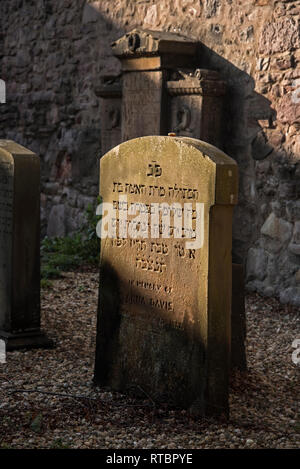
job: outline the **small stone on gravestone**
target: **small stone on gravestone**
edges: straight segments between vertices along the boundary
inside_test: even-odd
[[[140,390],[156,401],[166,400],[170,403],[187,408],[198,414],[228,414],[228,381],[230,366],[231,294],[232,261],[231,257],[233,205],[237,204],[237,164],[216,147],[195,139],[157,136],[139,138],[123,143],[102,157],[100,175],[100,194],[110,217],[105,212],[102,221],[99,305],[95,373],[95,382],[119,391]],[[111,231],[105,239],[105,230],[109,227]],[[197,234],[193,239],[192,230]]]
[[[40,160],[34,153],[12,141],[6,140],[0,140],[0,339],[5,341],[7,351],[21,348],[46,347],[54,345],[40,329],[40,173]]]

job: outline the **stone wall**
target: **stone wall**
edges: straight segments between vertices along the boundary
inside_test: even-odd
[[[98,162],[101,151],[101,106],[94,91],[103,75],[117,76],[120,71],[118,60],[111,55],[110,43],[135,27],[181,33],[204,43],[200,53],[200,67],[217,69],[228,85],[224,117],[224,150],[238,162],[240,171],[240,203],[235,213],[233,258],[247,266],[247,286],[266,295],[279,295],[282,302],[300,303],[300,132],[300,99],[297,95],[297,86],[300,93],[300,1],[252,0],[128,0],[87,2],[82,0],[64,0],[60,2],[52,0],[0,0],[0,77],[7,82],[7,104],[0,106],[0,137],[13,139],[39,154],[42,162],[42,233],[50,235],[62,235],[72,232],[81,224],[85,207],[94,200],[98,190]]]

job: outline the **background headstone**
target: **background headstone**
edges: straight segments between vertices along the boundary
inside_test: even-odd
[[[0,140],[0,339],[6,340],[6,349],[10,350],[19,348],[46,347],[53,344],[40,329],[40,160],[34,153],[12,141],[6,140]]]
[[[146,204],[149,209],[151,203],[197,203],[204,203],[204,230],[203,247],[196,249],[186,248],[186,239],[166,238],[131,238],[101,239],[100,285],[95,378],[96,383],[121,391],[140,388],[155,400],[164,400],[190,409],[201,414],[220,414],[228,412],[228,381],[230,362],[232,267],[231,251],[232,237],[232,217],[233,205],[237,203],[237,164],[221,151],[206,143],[193,139],[156,136],[140,138],[123,143],[101,158],[100,192],[103,202],[108,202],[117,208],[117,226],[123,207],[118,201],[120,195],[127,196],[128,204]]]
[[[225,93],[225,83],[220,78],[217,72],[210,70],[196,69],[198,49],[198,43],[179,34],[136,29],[128,33],[112,44],[113,54],[120,59],[122,68],[122,142],[134,138],[149,135],[165,135],[169,132],[175,132],[179,135],[200,139],[221,147],[222,98]],[[105,116],[105,107],[102,114]]]
[[[176,135],[197,138],[222,148],[222,121],[223,99],[226,89],[224,81],[220,80],[220,76],[216,71],[201,69],[192,70],[178,71],[172,74],[171,78],[166,83],[167,89],[170,96],[170,113],[169,132],[176,132]]]
[[[113,53],[121,60],[123,74],[122,75],[122,141],[146,135],[166,135],[168,131],[168,95],[166,85],[171,70],[176,68],[193,64],[197,46],[196,42],[179,35],[170,33],[135,29],[112,44]]]

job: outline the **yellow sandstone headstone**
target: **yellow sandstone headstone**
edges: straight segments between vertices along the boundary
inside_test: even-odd
[[[165,400],[203,414],[219,414],[228,412],[228,381],[230,362],[230,334],[232,261],[231,256],[233,207],[237,202],[238,171],[236,163],[220,150],[202,141],[186,138],[154,136],[138,138],[121,144],[102,157],[100,167],[100,193],[103,203],[99,305],[95,381],[116,390],[141,389],[157,401]]]

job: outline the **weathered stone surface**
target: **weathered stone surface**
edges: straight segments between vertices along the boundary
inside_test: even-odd
[[[39,158],[32,152],[14,142],[7,140],[0,140],[0,338],[6,341],[8,350],[25,347],[49,346],[51,343],[40,330],[40,255],[39,251],[40,243],[40,228],[39,224],[40,216],[40,165]]]
[[[217,13],[218,10],[220,6],[220,0],[205,0],[204,3],[204,7],[205,17],[208,18],[214,17]]]
[[[54,205],[51,210],[50,214],[48,227],[47,234],[48,237],[61,237],[66,235],[65,208],[64,204],[60,204],[58,205]]]
[[[193,77],[189,75],[177,72],[185,59],[191,67],[192,62],[191,57],[196,51],[196,43],[176,34],[161,32],[135,29],[121,38],[112,45],[113,52],[121,61],[124,73],[122,77],[122,128],[121,137],[123,142],[133,138],[149,135],[165,135],[175,127],[178,135],[201,138],[210,143],[219,143],[219,139],[209,140],[210,133],[214,136],[219,136],[211,121],[221,119],[221,104],[216,97],[225,94],[225,84],[219,79],[217,73],[204,70],[202,76],[199,69]],[[169,73],[176,73],[182,75],[182,80],[168,81]],[[170,105],[166,87],[171,96],[181,96],[173,99]],[[198,99],[194,96],[186,99],[183,94],[199,94]],[[189,128],[189,122],[193,125],[193,129]],[[207,76],[209,80],[202,80]],[[168,117],[171,109],[171,118]],[[104,113],[104,122],[107,120]],[[203,115],[208,116],[205,120]]]
[[[280,301],[283,303],[288,303],[296,306],[300,306],[300,287],[289,287],[281,292],[280,295]]]
[[[149,56],[168,54],[193,56],[195,54],[197,45],[196,42],[182,35],[160,31],[142,30],[134,29],[113,43],[112,48],[115,55],[120,58],[126,57]]]
[[[292,54],[291,54],[281,57],[275,59],[275,68],[279,68],[277,69],[282,70],[288,69],[292,67],[294,62],[294,59]]]
[[[296,243],[290,243],[289,247],[289,251],[294,254],[298,256],[300,256],[300,244]]]
[[[277,218],[273,211],[266,220],[263,225],[261,229],[261,233],[271,238],[279,240],[283,243],[287,241],[291,238],[292,232],[292,224],[280,218]]]
[[[295,123],[300,123],[300,98],[298,101],[298,97],[295,101],[295,93],[298,88],[299,87],[295,86],[293,92],[288,93],[282,97],[278,104],[277,111],[277,117],[279,121],[283,124],[287,124],[291,125]]]
[[[251,248],[248,253],[247,266],[247,277],[248,281],[256,279],[263,280],[266,276],[266,270],[268,261],[268,257],[263,249]]]
[[[223,96],[226,90],[226,85],[224,81],[220,79],[220,75],[216,71],[198,68],[193,71],[188,69],[184,71],[177,69],[173,72],[171,79],[166,84],[168,89],[168,93],[172,96],[192,95]]]
[[[270,54],[284,51],[300,47],[300,33],[299,24],[298,20],[291,17],[286,17],[275,22],[267,23],[263,29],[260,40],[260,44],[259,49],[260,53],[266,54]]]
[[[172,74],[178,74],[181,79],[167,81],[168,73],[161,71],[143,71],[139,65],[147,55],[152,46],[152,35],[151,43],[140,49],[136,63],[136,70],[123,76],[122,123],[122,140],[125,141],[131,138],[147,135],[164,134],[168,131],[175,131],[179,135],[201,139],[220,146],[220,128],[222,101],[218,98],[225,93],[225,83],[219,79],[218,74],[213,71],[197,69],[193,75],[177,71]],[[126,48],[128,40],[128,35],[117,41]],[[168,33],[168,42],[174,37],[174,43],[179,42],[181,38]],[[168,98],[165,92],[166,86],[173,102],[168,103]],[[104,128],[107,121],[105,107],[103,112]],[[157,54],[163,54],[157,44]],[[171,108],[171,120],[168,116],[169,111],[167,107]],[[171,49],[164,56],[166,57],[172,54]],[[118,52],[122,61],[124,54]],[[148,42],[150,38],[146,35]]]
[[[83,24],[91,23],[95,22],[99,20],[101,16],[97,8],[97,2],[94,2],[90,4],[87,3],[84,5],[82,21]]]
[[[204,69],[191,69],[179,70],[180,62],[175,61],[169,71],[173,55],[179,51],[184,52],[188,59],[191,51],[195,51],[195,42],[190,43],[184,38],[173,33],[134,30],[119,39],[113,46],[114,54],[121,59],[122,69],[128,71],[122,75],[122,102],[121,137],[122,141],[147,135],[163,135],[173,131],[178,135],[200,139],[221,147],[222,98],[225,93],[225,83],[216,71]],[[144,67],[145,59],[153,56],[164,57],[164,61],[159,63],[159,67],[154,66]],[[107,103],[103,110],[103,121],[102,128],[104,132],[107,121],[106,112]],[[133,56],[137,59],[132,63],[129,69],[127,65],[127,56]],[[98,95],[108,94],[107,88],[99,87]],[[166,88],[171,98],[166,94]],[[133,40],[135,47],[131,44]]]
[[[286,208],[285,206],[286,211],[286,215],[288,220],[292,223],[298,220],[300,220],[300,200],[296,200],[295,202],[291,200],[286,203]]]
[[[167,134],[168,122],[163,111],[166,104],[167,95],[164,89],[165,71],[141,71],[139,72],[129,72],[123,78],[122,118],[122,141],[141,136]]]
[[[300,221],[297,221],[294,226],[293,236],[291,242],[288,247],[289,251],[296,255],[300,256]]]
[[[169,93],[171,97],[169,104],[170,111],[165,113],[165,118],[170,114],[169,132],[174,132],[179,136],[185,136],[200,139],[219,147],[222,147],[222,140],[221,133],[222,125],[223,97],[226,89],[225,82],[221,80],[217,72],[211,70],[197,69],[196,70],[187,72],[178,71],[174,73],[176,79],[169,80],[166,84]]]
[[[237,203],[237,164],[221,151],[203,142],[193,139],[165,137],[145,137],[125,142],[101,158],[100,193],[103,201],[112,203],[118,210],[115,216],[118,230],[116,239],[101,239],[100,287],[95,381],[119,390],[136,389],[138,385],[155,400],[166,400],[203,414],[228,412],[228,378],[230,362],[231,282],[232,271],[231,248],[231,221],[233,204]],[[174,238],[173,234],[181,235],[181,229],[175,230],[175,220],[171,217],[171,238],[161,237],[166,222],[162,220],[151,225],[154,232],[149,232],[149,213],[153,211],[153,203],[177,204],[182,227],[183,204],[187,202],[193,203],[191,208],[196,209],[195,203],[204,204],[198,248],[194,245],[186,245],[189,234],[185,238]],[[140,204],[146,204],[146,212],[140,221],[144,226],[140,225],[138,238],[122,238],[119,229],[128,223],[120,223],[124,214],[124,202],[143,212]],[[128,218],[130,231],[138,226]],[[119,195],[127,198],[120,202]],[[143,238],[146,233],[151,237]]]
[[[273,150],[273,146],[268,143],[265,133],[263,131],[259,131],[256,136],[252,142],[252,154],[254,159],[259,161],[265,159]]]

